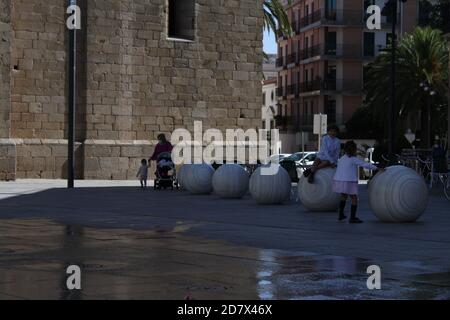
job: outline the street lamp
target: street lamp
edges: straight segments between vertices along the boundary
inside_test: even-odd
[[[390,7],[392,11],[392,25],[391,56],[390,86],[390,97],[388,117],[388,149],[389,157],[391,164],[395,164],[395,155],[394,157],[396,146],[396,125],[397,119],[396,96],[396,58],[397,36],[397,18],[398,10],[397,6],[399,1],[403,3],[407,2],[407,0],[388,0],[385,5]]]
[[[76,58],[77,44],[76,46],[77,38],[77,28],[68,29],[69,34],[68,71],[68,158],[67,173],[68,177],[67,186],[69,189],[74,188],[75,172],[75,129],[76,95]],[[68,6],[77,5],[77,0],[68,0]]]
[[[426,133],[425,138],[423,142],[423,147],[427,148],[431,148],[431,117],[432,99],[437,93],[433,89],[429,82],[425,81],[420,83],[420,86],[427,95],[427,99],[426,122],[422,121],[426,126]],[[424,128],[422,128],[423,132]]]

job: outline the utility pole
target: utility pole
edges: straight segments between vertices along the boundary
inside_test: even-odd
[[[396,141],[398,111],[396,105],[396,61],[397,39],[397,27],[398,5],[398,0],[390,0],[385,4],[391,6],[392,16],[392,25],[391,60],[390,83],[390,96],[388,116],[388,148],[389,158],[392,165],[395,161]],[[399,0],[403,3],[407,2],[407,0]],[[404,23],[401,20],[400,23]]]
[[[73,28],[68,28],[69,35],[68,70],[68,139],[68,170],[67,174],[68,178],[67,185],[68,189],[74,188],[75,174],[75,125],[76,103],[76,69],[77,63],[76,59],[77,45],[77,27]],[[77,0],[69,0],[68,2],[69,6],[77,5]]]

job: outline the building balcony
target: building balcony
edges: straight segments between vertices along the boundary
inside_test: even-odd
[[[375,50],[368,50],[367,48],[363,48],[362,44],[359,45],[355,44],[343,44],[331,45],[326,44],[322,45],[317,45],[301,51],[299,57],[300,63],[312,58],[327,59],[362,59],[360,60],[370,59],[375,57]]]
[[[337,92],[358,93],[362,92],[363,88],[363,82],[361,78],[351,79],[352,78],[340,79],[334,79],[330,78],[326,79],[317,78],[316,80],[300,83],[300,94],[305,94],[318,91],[322,93],[329,92]]]
[[[300,27],[299,20],[295,20],[291,22],[291,26],[293,31],[296,35],[300,33]]]
[[[285,116],[285,123],[283,123],[285,130],[293,132],[302,132],[300,131],[308,132],[312,132],[314,125],[314,114],[301,114],[297,115]],[[341,125],[345,124],[351,117],[351,114],[337,114],[334,112],[325,113],[327,112],[321,112],[327,115],[327,121],[328,125],[334,124]]]
[[[278,115],[274,117],[275,123],[275,127],[281,131],[287,131],[288,127],[291,122],[291,117],[288,116]]]
[[[277,97],[280,98],[286,98],[287,92],[286,87],[278,87],[276,90]]]
[[[289,54],[286,58],[287,65],[297,64],[299,62],[298,58],[298,54],[295,52],[296,53]]]
[[[299,55],[299,59],[301,60],[305,60],[318,56],[320,56],[322,51],[322,46],[320,45],[316,45],[305,49],[301,50]]]
[[[288,86],[287,87],[287,95],[297,95],[295,96],[299,95],[299,85],[297,84],[292,84]]]
[[[277,58],[276,61],[276,67],[279,68],[285,68],[286,66],[286,59],[283,57],[279,57],[281,58]]]
[[[312,25],[319,24],[325,26],[363,26],[365,23],[365,16],[364,12],[357,10],[334,10],[330,11],[323,9],[316,11],[309,15],[301,18],[300,23],[300,30],[307,28]]]

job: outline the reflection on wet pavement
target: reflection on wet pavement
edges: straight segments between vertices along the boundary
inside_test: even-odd
[[[23,219],[19,220],[0,220],[0,299],[182,299],[188,295],[195,299],[370,299],[374,298],[391,299],[450,299],[450,274],[448,269],[435,266],[431,267],[414,261],[402,261],[383,263],[382,290],[370,291],[366,288],[367,267],[375,262],[366,260],[310,253],[278,250],[266,250],[234,245],[219,241],[188,236],[183,233],[192,226],[180,224],[172,230],[139,231],[118,229],[97,229],[61,225],[48,220]],[[66,290],[66,268],[70,265],[79,265],[82,270],[82,291],[71,291]]]

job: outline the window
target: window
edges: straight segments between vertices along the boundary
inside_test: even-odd
[[[337,43],[337,33],[335,32],[326,32],[325,36],[326,40],[326,54],[331,55],[336,55]]]
[[[184,40],[188,40],[192,41],[195,37],[195,0],[186,0],[182,1],[176,0],[168,0],[168,19],[168,34],[169,38],[172,38]]]

